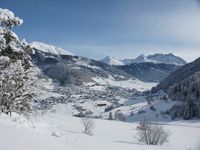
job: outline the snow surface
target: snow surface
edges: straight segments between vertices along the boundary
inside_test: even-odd
[[[10,58],[6,56],[0,56],[0,65],[4,65],[10,62]]]
[[[90,136],[83,134],[83,126],[80,119],[72,117],[66,115],[64,109],[62,112],[61,108],[57,108],[57,110],[53,112],[49,112],[45,115],[31,121],[32,122],[27,121],[20,117],[13,118],[14,121],[11,121],[7,116],[1,115],[0,124],[0,131],[1,149],[12,150],[56,150],[54,149],[63,150],[67,149],[72,150],[123,150],[121,149],[130,150],[183,150],[192,149],[196,150],[200,140],[200,121],[186,121],[174,122],[170,124],[163,124],[164,128],[170,131],[171,135],[170,136],[169,142],[161,146],[149,146],[138,143],[137,138],[137,132],[136,130],[138,123],[127,123],[115,121],[99,120],[95,120],[95,128],[93,132],[93,136]],[[195,126],[191,126],[191,124],[195,124]]]
[[[58,47],[51,45],[46,44],[41,42],[32,42],[31,44],[30,42],[30,47],[33,48],[34,48],[43,52],[52,54],[57,55],[73,55],[73,54],[59,47]]]

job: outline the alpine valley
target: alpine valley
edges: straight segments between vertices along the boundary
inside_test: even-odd
[[[136,58],[120,60],[109,56],[101,60],[95,60],[73,54],[69,50],[65,50],[59,47],[40,42],[27,42],[19,38],[12,28],[22,24],[23,20],[15,16],[14,13],[7,9],[0,9],[0,109],[1,113],[0,118],[0,130],[1,148],[8,150],[62,150],[66,149],[73,150],[108,150],[175,150],[199,150],[200,134],[200,58],[190,63],[188,63],[183,59],[171,53],[167,54],[154,54],[146,56],[141,55]],[[150,122],[149,126],[154,125],[159,127],[150,129],[158,129],[164,132],[163,128],[166,128],[169,133],[169,138],[166,143],[162,143],[159,145],[149,143],[145,144],[138,140],[138,131],[143,120],[147,120]],[[93,128],[93,133],[86,132],[87,127]]]

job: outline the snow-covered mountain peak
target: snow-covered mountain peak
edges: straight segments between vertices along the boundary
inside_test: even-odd
[[[108,56],[106,57],[100,61],[106,63],[110,65],[124,65],[124,63],[118,59]]]
[[[172,64],[177,66],[181,66],[186,64],[186,61],[179,57],[174,55],[175,54],[170,53],[168,54],[155,54],[146,56],[142,54],[137,57],[134,59],[125,59],[121,61],[125,64],[137,63],[148,62],[157,63]]]
[[[142,62],[152,62],[149,60],[148,59],[144,54],[139,55],[137,58],[135,58],[133,62],[141,63]]]
[[[57,55],[73,55],[73,54],[63,49],[62,48],[47,44],[40,42],[32,42],[31,44],[30,42],[30,47],[33,48],[34,48],[40,51],[47,53],[49,53]]]
[[[139,55],[139,56],[134,59],[136,60],[146,60],[147,59],[145,55],[143,54]]]
[[[153,60],[159,63],[173,64],[179,66],[185,65],[187,62],[183,59],[179,57],[174,55],[175,54],[170,53],[168,54],[156,54],[147,56],[148,59]]]
[[[138,57],[144,58],[147,57],[143,54],[140,54]]]
[[[124,64],[128,64],[137,63],[148,62],[152,62],[157,63],[153,61],[148,59],[144,54],[142,54],[140,55],[134,59],[126,59],[122,60]]]

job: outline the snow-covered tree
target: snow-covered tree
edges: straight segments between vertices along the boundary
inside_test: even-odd
[[[7,9],[4,9],[0,8],[0,23],[2,27],[3,25],[3,27],[11,29],[13,26],[21,25],[23,22],[23,20],[18,17],[15,16],[13,12]]]
[[[1,48],[11,47],[16,50],[20,50],[19,47],[19,39],[18,37],[12,30],[13,27],[21,25],[23,22],[23,20],[18,17],[15,16],[13,12],[7,9],[4,9],[0,8],[0,34]]]
[[[125,122],[125,117],[123,113],[119,110],[117,110],[114,115],[115,119],[116,120]]]
[[[19,40],[18,36],[11,30],[15,26],[21,25],[23,22],[23,20],[15,16],[14,13],[7,9],[0,9],[0,107],[1,112],[8,114],[15,112],[21,114],[28,114],[31,110],[31,101],[33,97],[33,91],[35,80],[35,73],[31,62],[28,53],[29,48]]]
[[[21,114],[21,113],[25,114],[30,113],[31,109],[31,105],[30,105],[33,95],[31,89],[32,84],[34,84],[34,78],[31,77],[31,73],[32,74],[30,70],[25,71],[22,66],[20,61],[16,61],[18,62],[12,63],[6,68],[1,71],[0,72],[0,104],[1,112],[3,112],[7,114],[12,114],[10,113],[15,112]]]

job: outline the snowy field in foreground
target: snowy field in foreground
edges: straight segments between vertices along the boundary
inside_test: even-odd
[[[101,120],[95,120],[95,128],[93,136],[89,136],[82,133],[83,127],[79,118],[70,117],[60,113],[54,112],[44,116],[39,119],[32,121],[31,123],[18,118],[16,119],[19,121],[11,121],[7,116],[1,116],[0,123],[0,131],[1,149],[8,150],[73,150],[134,150],[186,150],[190,149],[193,150],[200,150],[196,148],[200,140],[200,121],[192,121],[188,122],[186,121],[172,122],[163,126],[171,131],[170,141],[162,146],[150,146],[139,144],[137,141],[136,131],[137,123],[126,123],[113,121]]]

